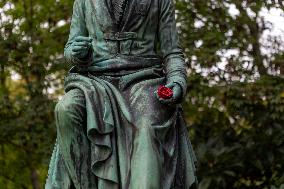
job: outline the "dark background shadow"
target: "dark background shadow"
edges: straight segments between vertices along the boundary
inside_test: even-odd
[[[188,93],[184,102],[184,107],[190,135],[198,160],[198,176],[200,183],[199,189],[277,189],[284,188],[284,114],[284,48],[283,44],[284,34],[284,8],[280,2],[257,0],[253,1],[243,0],[176,0],[177,24],[179,28],[181,42],[187,57],[188,67]],[[70,18],[72,11],[73,0],[9,0],[5,1],[0,0],[0,160],[0,188],[7,189],[39,189],[43,187],[47,173],[48,165],[56,135],[53,112],[55,104],[63,93],[63,78],[70,66],[65,64],[62,55],[69,31]]]

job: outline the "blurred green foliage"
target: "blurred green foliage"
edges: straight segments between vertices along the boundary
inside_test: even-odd
[[[282,44],[280,38],[272,36],[263,41],[263,33],[271,30],[272,26],[262,15],[263,10],[284,10],[281,1],[245,0],[176,0],[177,18],[181,41],[188,59],[189,70],[188,93],[184,103],[185,115],[190,128],[190,135],[198,160],[198,167],[199,189],[284,189],[284,80],[283,76],[284,70]],[[5,0],[0,0],[0,135],[0,189],[42,189],[47,174],[48,164],[56,134],[53,113],[54,106],[59,96],[63,94],[62,82],[68,66],[64,64],[62,58],[63,48],[68,36],[70,19],[73,1],[69,0]],[[269,48],[269,52],[262,51]]]

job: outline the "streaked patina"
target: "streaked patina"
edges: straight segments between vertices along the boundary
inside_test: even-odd
[[[195,157],[189,141],[180,103],[186,92],[186,68],[183,54],[178,42],[173,4],[171,0],[75,0],[69,38],[64,53],[67,61],[73,65],[65,80],[65,94],[56,107],[57,140],[50,164],[49,173],[45,189],[188,189],[195,186],[196,180],[194,163]],[[173,89],[173,97],[167,100],[161,99],[155,94],[160,85],[165,85]]]

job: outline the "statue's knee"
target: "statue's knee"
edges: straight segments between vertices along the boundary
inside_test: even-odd
[[[137,128],[140,134],[144,134],[148,135],[149,133],[153,133],[153,129],[151,125],[151,123],[148,119],[144,118],[143,120],[143,118],[138,121],[136,123]]]
[[[64,101],[62,100],[58,102],[55,108],[55,112],[57,119],[61,119],[69,116],[72,111],[73,107],[72,109],[72,104]]]
[[[83,93],[82,95],[81,91],[73,90],[75,91],[70,91],[66,94],[64,96],[57,104],[55,108],[55,112],[57,119],[59,119],[63,121],[65,120],[69,120],[69,121],[73,118],[81,118],[85,112],[85,103]]]

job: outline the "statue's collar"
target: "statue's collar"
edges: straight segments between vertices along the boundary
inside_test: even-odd
[[[144,18],[147,14],[152,0],[126,0],[127,4],[124,10],[124,15],[123,13],[121,23],[119,26],[117,23],[114,13],[112,5],[112,0],[90,0],[93,6],[97,19],[101,20],[100,25],[105,26],[111,24],[108,22],[111,22],[112,27],[113,31],[125,31],[129,30],[129,26],[133,25],[134,23],[141,24]]]

